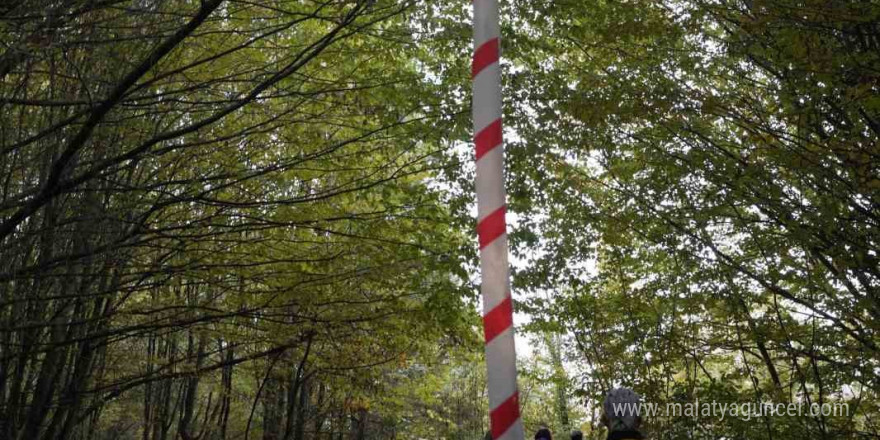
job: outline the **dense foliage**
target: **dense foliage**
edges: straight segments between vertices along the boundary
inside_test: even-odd
[[[2,8],[0,167],[3,183],[0,193],[0,328],[0,439],[100,438],[185,439],[236,438],[297,439],[362,432],[393,433],[404,422],[370,415],[370,403],[393,387],[408,359],[424,353],[437,358],[435,345],[473,347],[475,314],[462,300],[473,295],[464,264],[474,253],[444,194],[430,188],[430,179],[447,166],[445,128],[451,119],[416,67],[421,48],[411,43],[410,2],[163,1],[56,1],[5,3]]]
[[[614,383],[633,386],[653,402],[849,402],[849,417],[764,417],[749,422],[715,417],[660,419],[650,427],[657,438],[854,438],[876,437],[878,347],[880,208],[879,4],[866,1],[780,0],[701,0],[697,1],[600,1],[588,9],[580,2],[514,2],[507,56],[513,61],[508,90],[512,122],[521,140],[512,145],[512,186],[523,223],[519,235],[524,255],[531,257],[519,285],[558,292],[548,300],[532,300],[533,309],[551,323],[542,327],[569,334],[574,357],[584,364],[577,378],[583,394],[594,399]]]

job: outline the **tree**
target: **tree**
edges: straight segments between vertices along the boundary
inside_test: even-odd
[[[472,312],[460,299],[471,294],[466,272],[465,234],[448,226],[460,220],[429,181],[450,165],[443,134],[453,120],[424,87],[411,40],[410,2],[372,1],[72,1],[18,2],[3,6],[0,39],[0,139],[0,262],[0,437],[13,439],[140,438],[144,440],[224,438],[299,438],[347,433],[345,396],[371,384],[347,385],[342,378],[392,363],[403,354],[415,355],[442,336],[469,334]]]
[[[595,402],[609,386],[632,385],[654,402],[700,400],[803,402],[808,403],[849,402],[850,417],[763,418],[759,422],[670,419],[656,431],[667,438],[700,435],[712,436],[846,438],[877,434],[870,420],[876,412],[878,242],[877,57],[875,36],[879,9],[869,1],[714,1],[658,2],[600,2],[589,8],[577,2],[511,2],[505,55],[512,61],[507,77],[508,119],[520,140],[511,143],[512,207],[524,221],[512,237],[529,266],[516,276],[519,287],[563,291],[550,302],[533,302],[533,309],[570,330],[588,366],[581,372],[582,390]]]

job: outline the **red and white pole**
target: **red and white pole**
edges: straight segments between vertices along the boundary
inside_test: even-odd
[[[503,174],[503,155],[501,97],[499,14],[497,0],[474,0],[474,54],[472,67],[474,140],[476,149],[476,187],[478,206],[478,231],[480,250],[486,363],[488,368],[488,384],[491,432],[493,440],[524,440],[524,432],[520,417],[516,373],[516,360],[513,321],[513,311],[509,279],[508,250],[505,216],[506,198]]]

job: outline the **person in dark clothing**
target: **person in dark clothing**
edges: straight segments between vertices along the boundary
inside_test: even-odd
[[[610,391],[603,402],[603,409],[601,421],[609,430],[607,440],[640,440],[645,438],[639,429],[641,422],[640,410],[641,396],[628,388],[617,388]]]
[[[546,428],[540,428],[536,433],[534,437],[535,440],[552,440],[552,436],[550,430]]]

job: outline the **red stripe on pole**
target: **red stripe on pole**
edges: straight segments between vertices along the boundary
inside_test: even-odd
[[[477,48],[474,54],[472,66],[472,77],[476,77],[483,69],[499,61],[499,38],[493,38]]]
[[[496,239],[505,233],[506,226],[505,221],[506,206],[501,206],[500,208],[488,215],[478,223],[477,228],[479,238],[480,250],[491,244]]]
[[[477,134],[474,139],[476,148],[476,160],[478,160],[487,153],[502,144],[502,120],[499,118],[491,123]]]
[[[490,414],[491,430],[493,439],[499,439],[520,417],[517,391],[504,402],[493,410]]]
[[[512,316],[513,311],[512,302],[509,292],[507,297],[490,311],[483,317],[485,342],[487,345],[500,334],[512,326],[513,323]]]

